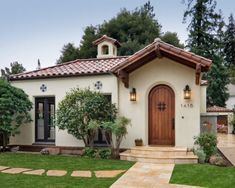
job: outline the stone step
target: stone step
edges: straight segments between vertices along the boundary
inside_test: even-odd
[[[128,150],[126,151],[121,153],[120,155],[120,159],[123,160],[134,161],[151,163],[160,164],[191,164],[198,163],[198,157],[192,154],[192,152],[188,152],[187,155],[183,156],[179,156],[173,155],[169,156],[159,156],[148,154],[135,154],[130,152],[132,151]]]
[[[187,148],[185,147],[160,147],[142,146],[135,146],[137,147],[132,147],[130,150],[131,153],[136,154],[140,154],[153,155],[157,157],[172,156],[186,156],[187,154]]]

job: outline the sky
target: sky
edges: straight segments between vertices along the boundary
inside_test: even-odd
[[[0,68],[9,67],[11,62],[17,61],[22,64],[26,69],[28,71],[36,69],[37,65],[37,60],[40,59],[41,67],[45,67],[54,65],[61,54],[60,52],[64,44],[71,42],[78,46],[82,37],[85,26],[102,24],[104,20],[108,21],[115,16],[123,8],[127,8],[128,10],[132,10],[143,5],[148,0],[0,0]],[[182,0],[151,0],[157,20],[162,26],[162,32],[170,31],[177,33],[182,43],[187,39],[187,24],[182,24],[183,14],[186,8],[186,5],[182,3]],[[235,14],[235,0],[217,0],[217,8],[222,10],[224,16],[226,21],[230,13]]]

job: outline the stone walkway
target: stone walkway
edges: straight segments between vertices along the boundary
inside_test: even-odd
[[[41,176],[45,174],[48,176],[60,177],[63,176],[67,175],[67,171],[63,170],[49,170],[47,171],[43,169],[37,169],[19,168],[13,168],[5,166],[0,166],[0,171],[1,173],[14,174],[19,174],[21,173],[27,175],[37,175]],[[95,177],[100,178],[113,178],[126,171],[124,170],[103,170],[99,171],[94,171]],[[84,170],[82,171],[73,171],[70,176],[75,177],[82,177],[91,178],[92,176],[92,171],[86,170],[88,171],[84,171]]]
[[[235,165],[235,135],[231,134],[217,134],[218,142],[217,146],[218,148],[223,154],[232,164],[234,167]]]
[[[132,167],[121,177],[110,187],[113,188],[178,188],[192,188],[195,186],[187,186],[183,185],[169,184],[170,179],[174,168],[174,164],[160,164],[144,163],[138,162]]]

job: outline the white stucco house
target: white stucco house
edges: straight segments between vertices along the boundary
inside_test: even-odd
[[[118,48],[121,44],[116,40],[105,35],[93,42],[97,47],[97,58],[91,59],[79,59],[66,63],[40,69],[11,76],[10,80],[13,85],[24,90],[28,95],[33,104],[33,108],[31,112],[33,120],[30,124],[21,126],[20,129],[20,134],[10,139],[11,144],[19,145],[46,144],[53,144],[56,146],[83,147],[83,142],[75,138],[66,131],[60,130],[52,125],[52,120],[59,102],[63,99],[69,90],[76,87],[83,88],[89,88],[93,90],[99,91],[108,97],[118,108],[119,114],[131,119],[132,126],[128,127],[128,134],[122,143],[122,148],[129,148],[133,146],[135,138],[142,138],[145,145],[172,146],[181,146],[189,148],[193,146],[194,141],[193,137],[199,135],[200,131],[200,114],[206,112],[206,82],[201,80],[201,73],[209,70],[212,61],[163,42],[159,39],[155,39],[155,41],[134,54],[129,56],[117,56]],[[96,139],[96,144],[105,144],[100,132]],[[130,94],[134,95],[130,99]]]

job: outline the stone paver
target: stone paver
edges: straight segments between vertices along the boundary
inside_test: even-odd
[[[73,171],[71,175],[73,177],[92,177],[92,175],[91,171]]]
[[[44,169],[37,169],[39,170],[35,170],[23,172],[23,174],[32,175],[41,175],[46,172],[45,171]]]
[[[222,152],[225,157],[231,162],[234,167],[235,165],[235,135],[231,134],[217,134],[218,143],[217,145],[218,149]]]
[[[47,172],[47,176],[56,176],[60,177],[61,176],[65,176],[67,173],[67,171],[63,170],[48,170]]]
[[[101,171],[95,171],[95,176],[99,178],[110,178],[115,177],[121,173],[125,172],[125,170],[111,170],[103,171],[105,170]]]
[[[11,167],[4,166],[0,166],[0,171],[2,171],[10,168]]]
[[[122,176],[110,187],[113,188],[169,188],[175,188],[179,187],[179,188],[183,187],[188,188],[192,188],[192,186],[169,184],[172,172],[174,168],[174,164],[160,164],[144,163],[138,162],[132,167]]]
[[[11,168],[1,171],[3,173],[14,174],[18,174],[23,172],[32,170],[33,169],[21,168]]]

